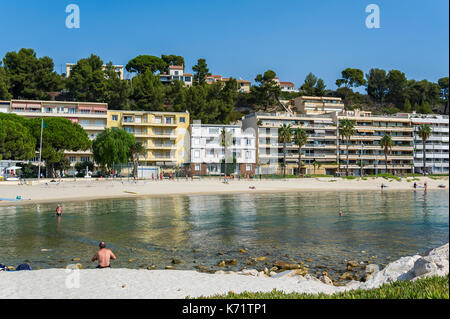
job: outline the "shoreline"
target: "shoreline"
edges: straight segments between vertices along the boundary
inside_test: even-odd
[[[208,179],[189,181],[184,180],[164,181],[139,180],[135,183],[130,181],[92,180],[88,181],[84,180],[74,181],[64,180],[59,184],[47,185],[43,183],[34,185],[0,184],[0,190],[1,198],[15,198],[20,195],[23,199],[18,201],[10,201],[0,200],[0,207],[29,205],[31,204],[95,200],[145,198],[149,198],[161,196],[208,195],[234,194],[300,192],[327,191],[379,191],[382,183],[389,186],[381,191],[408,190],[414,191],[412,185],[415,181],[419,185],[427,182],[429,191],[440,190],[448,190],[449,184],[448,175],[438,179],[432,179],[428,177],[418,177],[404,178],[400,181],[386,179],[381,177],[373,178],[369,177],[365,180],[333,178],[325,177],[313,178],[272,180],[268,179],[242,180],[233,180],[226,184],[219,179]],[[438,188],[439,184],[444,184],[446,188]],[[422,187],[415,191],[425,191]],[[256,189],[250,189],[251,185]]]
[[[401,258],[387,265],[384,269],[380,270],[375,267],[366,267],[367,279],[363,282],[353,280],[343,286],[337,286],[324,279],[318,279],[310,275],[300,275],[294,270],[286,270],[269,276],[250,269],[244,272],[228,274],[222,272],[211,274],[187,270],[140,270],[120,268],[114,269],[51,269],[27,271],[0,272],[0,289],[4,294],[5,298],[36,298],[40,299],[47,298],[53,299],[58,298],[98,298],[102,299],[119,298],[164,299],[209,296],[220,294],[226,294],[231,291],[235,293],[248,292],[269,292],[275,289],[288,293],[292,292],[303,293],[321,293],[330,294],[357,289],[371,289],[379,287],[384,284],[400,280],[404,281],[433,276],[446,276],[449,271],[449,243],[434,249],[430,249],[421,254]]]

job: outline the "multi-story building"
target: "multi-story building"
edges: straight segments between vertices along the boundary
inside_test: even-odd
[[[102,131],[107,127],[107,110],[108,106],[106,103],[74,102],[46,101],[16,100],[10,100],[12,101],[0,103],[0,109],[5,109],[8,104],[8,112],[13,113],[29,118],[38,118],[59,117],[66,118],[80,125],[87,133],[89,138],[92,140]],[[91,150],[77,151],[78,152],[68,151],[65,152],[72,165],[80,161],[93,161],[93,155]]]
[[[253,130],[243,131],[241,127],[237,125],[217,125],[195,123],[191,125],[191,170],[193,174],[202,175],[215,175],[236,173],[244,175],[255,175],[256,148],[256,137]],[[234,170],[229,170],[230,163]]]
[[[338,128],[338,146],[339,150],[338,155],[338,161],[342,172],[347,169],[347,148],[348,150],[348,167],[351,175],[360,175],[361,171],[365,174],[392,173],[398,174],[413,173],[414,154],[413,139],[413,129],[408,114],[399,114],[391,116],[372,115],[371,112],[354,110],[334,114],[334,121],[338,127],[341,120],[346,119],[353,121],[354,124],[355,134],[350,137],[349,141],[341,136]],[[383,147],[379,144],[384,135],[390,135],[394,144],[387,156],[387,164]]]
[[[192,74],[190,73],[185,73],[184,71],[184,67],[183,65],[179,66],[174,65],[170,65],[169,68],[169,74],[163,73],[160,74],[160,81],[164,84],[169,84],[173,82],[174,80],[178,80],[182,82],[187,86],[192,86],[193,81]]]
[[[249,81],[240,79],[236,79],[238,92],[244,93],[248,93],[250,92],[251,82]],[[230,78],[225,78],[220,75],[210,75],[206,77],[206,83],[211,84],[215,83],[216,82],[226,82],[230,80]]]
[[[140,165],[155,165],[175,167],[189,162],[189,112],[164,112],[140,111],[108,110],[108,117],[107,126],[122,128],[135,136],[137,142],[141,142],[146,150],[146,154],[139,158]]]
[[[414,147],[415,151],[414,160],[415,173],[423,173],[423,143],[421,138],[418,133],[420,125],[426,124],[430,126],[431,130],[431,135],[425,143],[425,157],[426,172],[434,174],[449,174],[449,117],[444,115],[432,115],[410,114],[411,121],[414,127]]]
[[[291,125],[292,130],[299,128],[303,128],[308,134],[307,144],[302,147],[302,174],[334,174],[337,169],[337,128],[330,114],[313,114],[273,113],[253,113],[243,117],[242,126],[245,130],[251,128],[257,133],[257,174],[269,174],[280,173],[280,165],[283,161],[284,156],[283,149],[283,144],[279,140],[278,130],[284,124]],[[287,174],[297,174],[298,166],[298,146],[292,141],[286,145],[286,160]]]
[[[121,80],[125,79],[124,78],[124,69],[123,65],[113,65]],[[73,68],[76,64],[74,63],[66,63],[66,77],[69,77],[71,72]],[[103,70],[107,69],[106,68],[106,65],[103,65]]]
[[[297,92],[299,91],[295,89],[295,84],[292,82],[279,82],[280,87],[282,92]]]
[[[341,98],[335,97],[317,97],[305,96],[301,96],[294,99],[294,103],[297,110],[297,112],[304,114],[320,114],[334,112],[342,112],[344,109],[344,104]]]

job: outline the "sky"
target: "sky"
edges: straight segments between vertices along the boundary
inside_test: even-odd
[[[255,76],[269,69],[275,70],[281,81],[293,81],[298,88],[310,71],[324,80],[328,89],[336,89],[335,81],[346,67],[361,68],[366,74],[372,67],[401,70],[410,79],[435,81],[449,74],[449,0],[315,0],[257,0],[174,0],[170,1],[138,0],[20,0],[0,0],[0,59],[9,51],[17,51],[21,48],[34,48],[38,57],[49,56],[53,58],[56,72],[64,71],[63,65],[87,57],[92,53],[100,56],[105,62],[126,65],[128,61],[138,55],[145,54],[159,56],[163,54],[174,54],[184,56],[186,64],[186,72],[191,72],[198,58],[205,58],[211,73],[254,81]],[[77,4],[80,10],[80,28],[66,28],[66,6],[70,4]],[[366,28],[366,7],[370,4],[377,4],[380,10],[380,28]]]

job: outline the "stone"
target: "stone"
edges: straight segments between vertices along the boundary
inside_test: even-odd
[[[324,275],[323,275],[318,279],[322,282],[328,285],[333,285],[333,281],[328,277]]]
[[[255,262],[251,260],[247,260],[246,263],[246,265],[254,265],[255,263]]]
[[[244,249],[240,249],[239,252],[242,253],[246,253],[248,252]]]
[[[130,263],[134,262],[134,258],[131,258],[127,261]]]
[[[153,263],[152,265],[147,267],[148,270],[151,270],[156,268],[156,267]]]
[[[258,272],[258,273],[257,277],[267,277],[267,275],[262,271]]]
[[[356,268],[360,267],[360,265],[357,261],[351,260],[347,262],[347,266],[352,266],[350,267]]]
[[[72,261],[80,261],[80,258],[72,258]]]
[[[171,263],[174,264],[181,264],[181,260],[176,258],[172,258]]]
[[[202,265],[196,265],[195,268],[199,270],[207,270],[207,267]]]
[[[414,272],[415,276],[421,276],[426,274],[433,273],[435,274],[437,271],[437,265],[431,261],[427,260],[423,258],[420,258],[414,262]]]
[[[194,254],[195,253],[199,253],[201,251],[198,249],[193,249]]]
[[[270,271],[269,274],[270,277],[274,277],[272,276],[277,275],[277,273],[273,271]]]
[[[269,275],[269,271],[267,267],[266,268],[265,267],[263,271],[265,275]]]
[[[304,260],[307,262],[312,262],[312,259],[308,258]]]
[[[279,261],[278,261],[273,265],[279,269],[284,270],[289,270],[301,268],[300,267],[299,265],[295,263],[291,263]]]
[[[231,259],[229,260],[225,260],[225,264],[228,265],[237,265],[237,260],[235,259]]]
[[[379,272],[379,270],[380,270],[378,265],[374,264],[370,264],[365,267],[365,272],[369,274],[373,274]]]
[[[71,269],[83,269],[83,265],[79,263],[74,264],[70,265],[69,265],[66,267],[64,268]]]
[[[217,271],[216,270],[215,274],[225,274],[225,271],[221,270]]]
[[[258,271],[255,269],[244,269],[246,270],[242,270],[240,273],[240,274],[245,275],[257,276],[258,275]]]
[[[165,269],[170,270],[175,270],[175,267],[168,265],[170,266],[166,266]]]
[[[226,265],[225,261],[220,261],[217,266],[221,267],[225,267]]]
[[[340,281],[347,280],[352,280],[354,276],[351,272],[347,272],[343,273],[339,279]]]
[[[263,256],[259,257],[252,258],[256,261],[263,261],[267,260],[267,257]]]
[[[223,255],[223,253],[221,252],[217,252],[217,255]]]

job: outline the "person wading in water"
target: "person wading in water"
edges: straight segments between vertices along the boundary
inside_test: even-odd
[[[111,268],[110,261],[110,259],[116,260],[116,256],[114,254],[110,249],[106,248],[106,244],[103,241],[99,243],[99,250],[94,256],[92,259],[92,263],[93,262],[98,259],[98,266],[95,268]]]
[[[62,215],[62,208],[60,204],[58,204],[56,209],[55,214],[56,216],[61,217]]]

